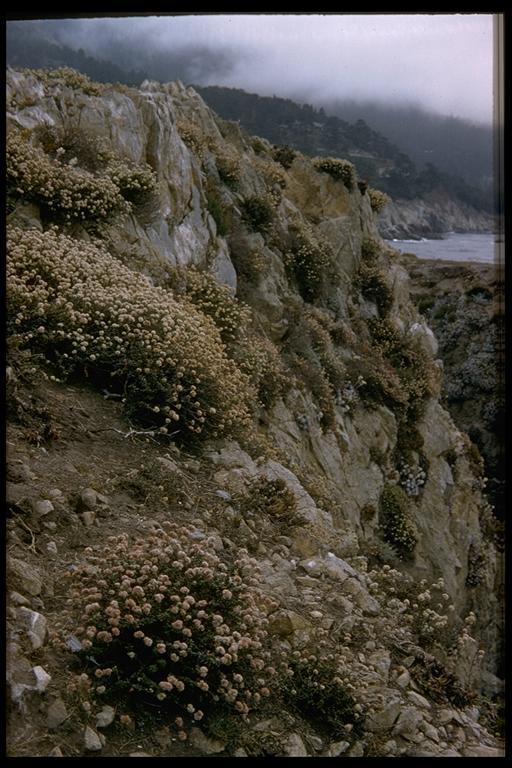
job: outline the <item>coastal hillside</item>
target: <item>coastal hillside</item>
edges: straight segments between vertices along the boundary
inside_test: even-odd
[[[187,757],[196,756],[497,757],[503,755],[501,658],[502,618],[502,556],[477,450],[441,402],[442,368],[436,337],[410,298],[410,275],[380,237],[376,219],[388,200],[381,191],[363,182],[349,158],[307,155],[250,135],[212,112],[193,88],[145,80],[139,88],[97,83],[67,68],[61,70],[7,70],[7,729],[9,756]]]
[[[470,183],[439,155],[441,163],[437,164],[426,154],[421,162],[412,160],[408,149],[404,151],[404,143],[391,143],[384,132],[379,132],[371,121],[355,117],[357,113],[349,109],[345,119],[342,105],[315,107],[276,97],[264,97],[238,89],[210,86],[195,86],[208,105],[223,118],[239,121],[241,126],[250,133],[264,137],[276,144],[289,145],[308,155],[332,155],[346,157],[352,161],[357,169],[359,176],[389,195],[393,199],[379,220],[379,232],[387,239],[402,239],[438,236],[447,231],[481,232],[493,230],[493,190],[488,180],[484,186]],[[493,169],[489,158],[488,173]],[[411,135],[418,133],[411,127]]]

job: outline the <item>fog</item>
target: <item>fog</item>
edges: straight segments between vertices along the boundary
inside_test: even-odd
[[[156,79],[165,80],[179,78],[188,83],[226,85],[268,95],[276,95],[317,103],[323,100],[346,99],[415,103],[433,111],[491,124],[493,116],[493,14],[412,14],[408,15],[342,14],[222,14],[24,21],[20,23],[28,30],[34,28],[50,40],[76,48],[83,48],[86,53],[113,61],[121,66],[143,70]]]

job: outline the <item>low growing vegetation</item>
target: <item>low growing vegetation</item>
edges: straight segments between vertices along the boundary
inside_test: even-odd
[[[405,493],[402,488],[396,485],[386,484],[383,489],[380,499],[380,508],[379,523],[384,539],[394,548],[401,559],[410,559],[417,542],[417,537],[409,513],[409,502]]]
[[[249,403],[255,398],[248,380],[227,356],[220,335],[213,322],[187,302],[180,302],[164,289],[151,286],[142,275],[132,272],[95,245],[76,241],[53,230],[41,233],[34,229],[23,231],[10,227],[7,240],[8,332],[16,336],[20,345],[42,351],[65,373],[81,372],[92,382],[121,393],[129,415],[162,431],[177,434],[179,440],[189,441],[195,438],[240,431],[249,421]]]
[[[356,181],[356,170],[353,164],[349,161],[337,158],[328,157],[324,158],[318,158],[313,161],[316,169],[320,172],[327,174],[337,181],[342,181],[345,187],[350,191],[355,187]]]
[[[267,615],[274,602],[257,589],[256,562],[242,549],[232,564],[220,559],[209,539],[197,540],[192,529],[165,522],[163,528],[151,535],[131,541],[127,534],[111,538],[96,552],[87,548],[85,563],[70,575],[70,606],[67,624],[61,635],[63,646],[69,632],[79,640],[78,663],[89,689],[90,698],[116,703],[120,720],[135,714],[174,723],[179,739],[186,740],[191,727],[221,712],[244,720],[273,691],[276,669],[272,666]]]

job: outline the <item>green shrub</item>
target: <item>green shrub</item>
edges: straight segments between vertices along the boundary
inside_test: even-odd
[[[178,440],[188,441],[202,437],[241,431],[250,423],[249,404],[255,396],[246,378],[228,358],[218,331],[213,323],[188,302],[180,302],[164,289],[151,286],[143,276],[133,272],[95,245],[75,241],[52,230],[45,232],[8,228],[7,270],[9,333],[17,335],[23,345],[44,352],[65,372],[85,371],[91,381],[123,394],[128,415],[144,423],[178,435]]]
[[[283,258],[285,266],[289,275],[295,278],[300,293],[304,300],[310,302],[315,301],[322,294],[327,278],[334,277],[328,273],[333,271],[334,258],[331,246],[327,241],[320,241],[313,234],[312,230],[303,223],[290,226],[291,243]]]
[[[324,158],[317,158],[312,162],[317,171],[326,173],[336,180],[342,181],[346,188],[351,191],[354,187],[356,182],[356,171],[354,166],[350,161],[329,157]]]
[[[386,484],[383,489],[380,498],[380,511],[379,522],[384,538],[397,552],[401,559],[410,559],[417,542],[417,537],[409,513],[409,503],[406,495],[402,488],[396,485]]]
[[[85,549],[85,562],[70,575],[69,593],[71,606],[66,629],[80,639],[82,649],[76,653],[77,662],[88,677],[92,696],[97,700],[117,704],[118,716],[133,713],[147,721],[150,717],[164,719],[166,724],[174,722],[181,738],[187,738],[187,729],[201,721],[201,726],[220,712],[247,720],[247,714],[273,692],[275,671],[272,667],[267,614],[276,604],[256,588],[255,562],[242,549],[233,561],[219,558],[210,539],[196,537],[194,529],[166,522],[161,529],[148,536],[130,541],[127,534],[109,538],[103,547]]]
[[[109,84],[93,82],[88,76],[70,67],[62,67],[54,69],[37,69],[25,68],[21,70],[25,75],[32,75],[41,81],[45,87],[49,87],[63,85],[73,90],[78,90],[89,96],[101,96],[104,91],[109,87]]]
[[[273,343],[268,338],[253,335],[246,338],[243,344],[238,345],[232,356],[242,372],[248,376],[252,385],[257,392],[259,404],[268,409],[287,389],[289,384],[289,376],[283,365],[279,352]]]
[[[370,329],[374,346],[394,368],[400,379],[407,401],[408,421],[411,426],[422,414],[428,397],[433,393],[435,385],[434,376],[431,361],[417,339],[400,333],[388,319],[384,318],[379,320],[370,320],[368,324]]]
[[[217,170],[221,181],[228,186],[232,188],[236,186],[240,179],[241,174],[240,159],[236,152],[229,147],[216,151],[215,156]]]
[[[206,197],[208,210],[215,222],[217,230],[217,236],[224,237],[231,231],[231,225],[229,213],[226,210],[219,193],[212,184],[206,186]]]
[[[355,701],[344,685],[335,662],[327,659],[307,658],[303,657],[290,664],[294,676],[286,684],[284,691],[287,702],[316,728],[331,739],[347,737],[346,725],[353,726],[351,738],[356,737],[361,734],[364,717],[360,715]]]
[[[393,292],[387,280],[386,273],[380,268],[373,264],[362,263],[359,268],[354,281],[355,286],[359,289],[365,298],[376,304],[381,316],[388,314],[393,303]]]
[[[266,517],[274,523],[287,528],[303,524],[306,520],[298,513],[296,498],[283,479],[279,478],[273,480],[260,477],[253,481],[245,494],[240,500],[240,506],[243,512]]]
[[[373,211],[378,214],[381,213],[391,200],[388,195],[376,189],[369,187],[367,193],[370,199],[370,204]]]
[[[266,140],[262,140],[261,138],[257,137],[252,137],[250,142],[252,148],[256,154],[263,154],[267,152],[267,147]]]
[[[272,150],[272,156],[273,160],[280,164],[286,169],[290,168],[294,160],[299,154],[296,150],[286,145],[275,145]]]
[[[78,125],[68,123],[62,127],[46,124],[38,126],[34,131],[34,137],[45,153],[53,159],[57,159],[62,165],[67,165],[75,159],[80,167],[92,173],[98,173],[112,158],[112,152],[108,149],[104,140],[98,136],[86,131]]]
[[[403,412],[407,405],[407,397],[399,377],[394,369],[376,349],[375,352],[350,359],[347,363],[349,378],[352,384],[356,389],[360,397],[367,405],[382,404],[393,410]]]
[[[265,234],[270,228],[274,219],[274,209],[271,200],[267,197],[257,196],[253,196],[245,199],[241,204],[242,219],[248,226],[250,230]]]
[[[176,127],[181,139],[192,152],[202,161],[206,152],[214,148],[215,142],[211,138],[204,134],[200,126],[189,120],[181,119],[176,122]]]
[[[362,260],[369,263],[373,263],[377,261],[381,254],[382,250],[381,244],[376,239],[368,237],[364,237],[362,241],[361,248],[361,256]]]

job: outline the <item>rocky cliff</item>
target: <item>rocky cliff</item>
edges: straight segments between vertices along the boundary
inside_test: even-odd
[[[462,232],[485,233],[493,231],[494,223],[492,215],[482,211],[478,211],[466,204],[451,198],[445,193],[428,193],[424,198],[411,200],[395,199],[390,202],[379,217],[379,232],[384,239],[398,239],[441,238],[446,232]]]
[[[128,755],[499,756],[496,708],[501,574],[482,479],[474,469],[470,442],[440,403],[441,366],[433,333],[410,300],[408,273],[380,240],[371,201],[350,163],[333,158],[319,166],[300,154],[275,161],[268,142],[244,136],[237,125],[217,120],[194,91],[176,83],[144,82],[140,90],[94,84],[70,70],[49,73],[7,71],[9,393],[8,476],[10,587],[8,610],[11,754]]]
[[[488,482],[487,489],[501,520],[505,517],[504,498],[505,471],[504,362],[504,278],[502,265],[471,262],[462,263],[421,259],[412,254],[402,254],[399,259],[409,273],[411,280],[411,297],[433,330],[439,343],[439,354],[444,363],[443,398],[457,425],[468,434],[481,453]]]

